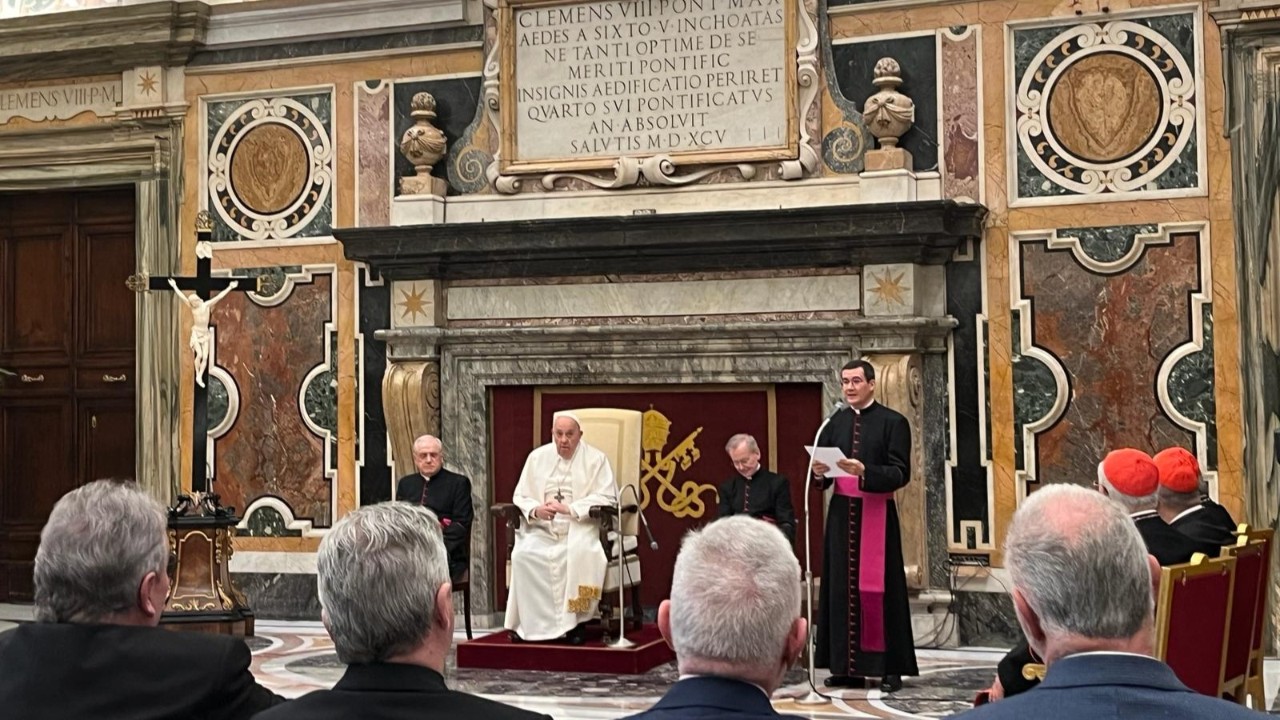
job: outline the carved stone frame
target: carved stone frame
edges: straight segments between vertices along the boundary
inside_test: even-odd
[[[35,191],[74,188],[132,185],[136,193],[136,271],[143,274],[170,274],[178,270],[179,244],[177,193],[181,180],[182,121],[178,119],[141,123],[112,123],[0,133],[6,151],[0,157],[0,191]],[[179,318],[176,305],[165,296],[159,301],[142,292],[135,298],[136,345],[136,429],[135,477],[139,484],[167,505],[177,495],[180,474],[179,428],[180,402]]]
[[[948,318],[910,318],[827,323],[783,323],[712,327],[530,327],[452,330],[420,328],[379,332],[390,348],[389,379],[399,364],[425,368],[439,361],[439,396],[441,438],[454,464],[471,475],[477,527],[493,527],[487,507],[494,502],[488,439],[492,424],[488,388],[509,385],[600,385],[623,377],[635,384],[822,383],[827,402],[840,397],[837,369],[851,358],[863,356],[884,368],[880,391],[887,402],[913,402],[915,406],[898,408],[911,418],[921,445],[924,434],[919,385],[919,352],[943,352],[954,322]],[[924,531],[924,468],[919,461],[913,471],[914,489],[901,498],[905,563],[918,568],[909,582],[917,588],[927,584],[927,535]],[[474,542],[472,552],[473,601],[477,616],[492,612],[493,549],[489,542]],[[388,415],[388,424],[390,428],[398,419]],[[397,444],[395,454],[408,452]]]

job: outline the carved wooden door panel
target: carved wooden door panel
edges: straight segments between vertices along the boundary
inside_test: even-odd
[[[134,298],[123,282],[134,270],[134,205],[132,189],[0,196],[0,368],[12,373],[0,376],[0,601],[26,601],[32,598],[31,571],[40,532],[57,498],[86,481],[101,477],[134,474]]]

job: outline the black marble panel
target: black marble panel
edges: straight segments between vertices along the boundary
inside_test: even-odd
[[[832,46],[834,70],[842,95],[859,108],[863,108],[867,98],[879,91],[872,83],[875,65],[881,58],[892,57],[898,61],[902,69],[903,85],[898,89],[913,100],[916,110],[914,126],[901,138],[900,145],[912,153],[915,170],[936,170],[938,166],[938,111],[937,42],[935,34],[923,36],[847,43]]]
[[[948,538],[945,475],[948,434],[946,423],[928,422],[923,429],[922,440],[924,451],[924,475],[926,486],[926,523],[929,540],[928,547],[928,583],[930,587],[949,588],[947,536]],[[948,399],[949,395],[947,359],[944,355],[933,354],[924,356],[923,388],[925,418],[948,418]]]
[[[1022,633],[1017,621],[1010,596],[1006,593],[966,592],[955,592],[954,603],[959,622],[960,646],[1008,648],[1021,641]]]
[[[289,530],[284,518],[279,511],[271,507],[262,506],[258,508],[246,519],[246,529],[236,529],[236,536],[259,537],[301,537],[301,530]]]
[[[256,618],[264,620],[320,620],[321,611],[316,584],[316,575],[310,574],[259,573],[232,573],[232,582],[245,596],[249,606],[255,613]]]
[[[374,332],[390,327],[390,302],[389,283],[370,285],[368,269],[362,265],[357,267],[357,287],[359,295],[359,331],[363,336],[360,367],[362,371],[361,386],[363,393],[363,405],[356,410],[362,414],[364,423],[363,432],[360,437],[359,496],[358,502],[362,506],[390,500],[392,496],[392,470],[388,467],[387,432],[382,407],[382,379],[386,369],[386,342],[375,339]]]
[[[437,117],[432,123],[443,132],[450,148],[466,134],[481,101],[482,77],[468,77],[395,83],[393,97],[394,131],[393,139],[398,143],[406,130],[415,123],[410,115],[412,96],[419,92],[430,92],[437,101]],[[396,177],[412,176],[414,172],[412,165],[398,150],[394,152]],[[433,168],[432,175],[448,182],[448,160],[443,158]],[[450,187],[449,194],[458,194],[461,190]]]
[[[320,40],[203,51],[195,53],[187,65],[196,67],[300,58],[419,47],[483,41],[483,28],[478,25],[458,27],[433,29],[359,37],[333,38]]]
[[[1172,367],[1168,381],[1167,388],[1171,403],[1184,417],[1194,421],[1204,423],[1206,428],[1206,457],[1208,469],[1218,469],[1216,410],[1214,387],[1213,320],[1212,303],[1206,303],[1202,306],[1203,348],[1183,358]]]
[[[983,281],[980,258],[985,249],[976,241],[968,254],[973,260],[951,262],[947,267],[947,313],[956,319],[958,324],[952,336],[953,349],[952,353],[954,384],[950,389],[950,395],[955,407],[955,448],[951,450],[957,461],[952,470],[952,517],[954,526],[948,529],[950,534],[958,534],[961,521],[981,521],[985,531],[983,538],[960,538],[971,549],[979,542],[990,542],[992,530],[988,516],[987,473],[982,452],[981,434],[984,427],[990,428],[988,408],[980,402],[979,383],[987,383],[987,367],[984,358],[980,358],[978,336],[983,294]],[[946,408],[942,408],[943,417],[947,416]],[[985,334],[984,322],[981,331]]]

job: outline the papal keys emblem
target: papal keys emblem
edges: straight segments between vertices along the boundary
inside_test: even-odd
[[[693,480],[686,480],[677,488],[674,478],[677,470],[686,471],[700,459],[701,454],[695,443],[696,438],[704,428],[699,427],[687,436],[669,452],[665,452],[670,435],[671,420],[651,406],[643,415],[641,471],[641,508],[647,508],[655,496],[660,508],[679,518],[702,518],[706,512],[706,503],[702,498],[703,492],[710,491],[713,503],[717,495],[716,487],[709,484],[701,484]],[[651,479],[658,481],[656,491],[652,493],[648,485]]]

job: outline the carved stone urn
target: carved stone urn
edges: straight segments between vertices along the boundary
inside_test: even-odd
[[[430,93],[421,92],[414,95],[411,102],[411,116],[416,123],[406,131],[401,140],[400,151],[413,164],[416,175],[401,178],[401,189],[404,194],[428,194],[443,195],[445,191],[445,182],[431,176],[432,167],[446,154],[447,143],[444,133],[432,124],[436,117],[436,100]]]
[[[864,108],[864,115],[870,134],[877,138],[881,148],[887,149],[896,147],[901,136],[911,128],[914,121],[915,113],[914,101],[897,90],[902,83],[900,65],[895,59],[887,57],[879,60],[874,69],[873,84],[880,90],[866,101]]]

